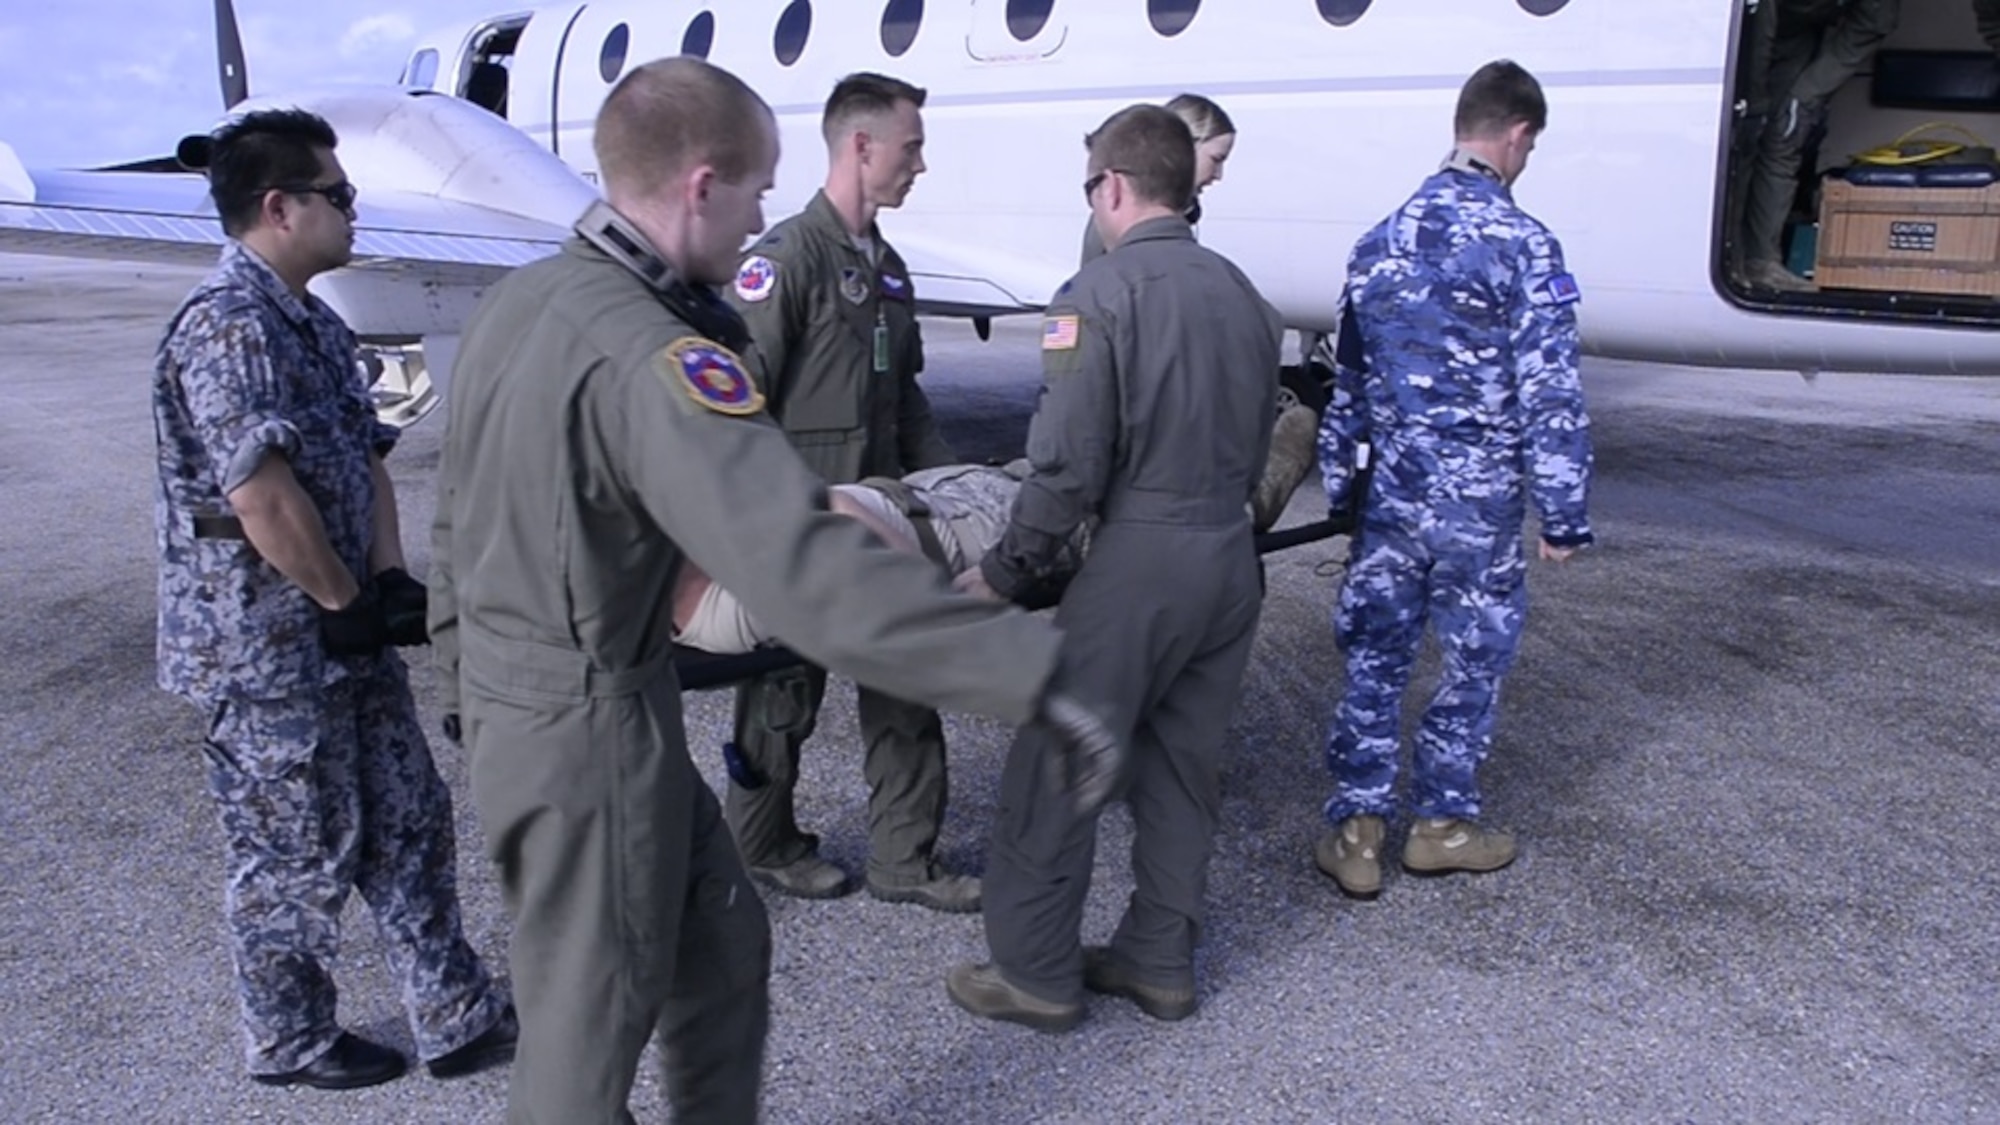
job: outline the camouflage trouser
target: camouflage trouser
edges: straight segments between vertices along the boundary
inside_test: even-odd
[[[286,1073],[311,1063],[337,1040],[336,991],[330,972],[338,950],[340,917],[350,889],[358,890],[374,915],[409,1014],[418,1054],[426,1060],[450,1052],[493,1026],[508,1002],[462,935],[455,880],[455,841],[451,796],[431,761],[401,663],[390,656],[373,673],[308,696],[216,704],[207,741],[210,789],[218,807],[229,859],[226,904],[250,1072]]]
[[[1488,754],[1494,728],[1500,682],[1515,656],[1525,613],[1524,566],[1519,516],[1504,528],[1490,522],[1438,519],[1433,511],[1412,519],[1406,510],[1393,519],[1368,519],[1355,542],[1335,621],[1338,644],[1346,654],[1346,691],[1328,739],[1327,759],[1337,787],[1324,812],[1333,824],[1358,814],[1390,815],[1393,811],[1402,697],[1427,619],[1434,625],[1442,659],[1439,687],[1423,717],[1414,747],[1411,810],[1421,817],[1477,817],[1481,807],[1474,771]]]

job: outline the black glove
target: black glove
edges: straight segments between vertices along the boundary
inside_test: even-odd
[[[1121,775],[1126,750],[1102,719],[1074,697],[1054,691],[1045,696],[1035,722],[1050,731],[1058,741],[1058,760],[1050,773],[1057,798],[1072,801],[1079,816],[1094,812],[1110,799]]]
[[[321,609],[320,628],[324,648],[328,654],[338,656],[377,654],[391,641],[378,596],[372,586],[364,585],[360,593],[346,605],[336,610]]]
[[[376,574],[373,581],[381,606],[388,642],[398,646],[415,646],[429,643],[427,628],[428,599],[427,588],[400,567],[391,567]]]
[[[461,716],[456,712],[447,712],[442,716],[441,729],[446,739],[455,747],[463,747],[462,724]]]

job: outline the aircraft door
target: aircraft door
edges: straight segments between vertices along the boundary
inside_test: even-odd
[[[566,36],[583,5],[538,7],[522,30],[512,63],[510,120],[536,142],[560,154],[563,150],[559,133],[555,82]]]
[[[972,28],[967,39],[967,50],[975,60],[983,62],[1023,62],[1052,57],[1060,51],[1067,39],[1069,30],[1062,9],[1081,0],[972,0]]]
[[[636,30],[630,20],[637,9],[628,6],[584,5],[571,20],[554,75],[555,108],[560,137],[557,153],[587,178],[596,181],[596,163],[590,142],[593,120],[606,95],[630,67],[655,56],[634,52],[633,43]]]

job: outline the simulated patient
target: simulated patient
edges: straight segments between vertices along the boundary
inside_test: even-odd
[[[919,470],[894,481],[877,479],[828,487],[830,510],[862,521],[893,549],[930,556],[951,576],[979,563],[1004,532],[1023,481],[1032,471],[1024,458],[1002,467],[966,464]],[[675,643],[719,654],[743,653],[776,640],[752,619],[738,600],[690,561],[685,561],[673,587]],[[1295,405],[1277,418],[1264,479],[1251,502],[1254,526],[1261,532],[1274,524],[1311,464],[1317,421],[1313,411]],[[1087,549],[1091,525],[1088,521],[1074,535],[1057,569],[1061,579],[1074,573]],[[909,511],[926,512],[913,519]]]

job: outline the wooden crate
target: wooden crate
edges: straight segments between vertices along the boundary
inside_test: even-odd
[[[1982,188],[1861,187],[1833,177],[1823,185],[1814,281],[1822,288],[1833,288],[2000,297],[2000,184]]]

